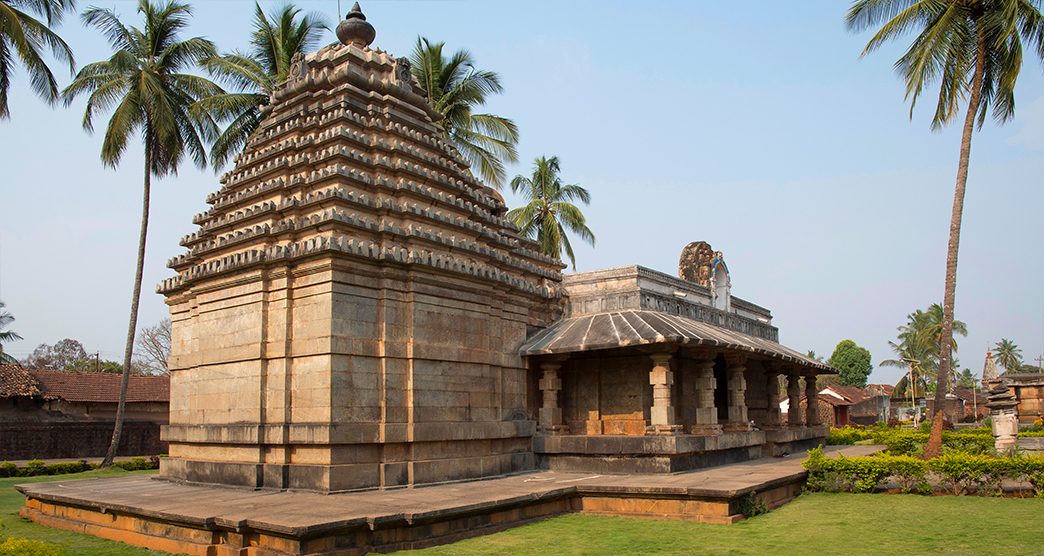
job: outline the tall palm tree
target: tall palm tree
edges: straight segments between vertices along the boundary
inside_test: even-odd
[[[210,153],[211,164],[217,169],[225,165],[246,143],[261,121],[261,107],[267,104],[273,91],[287,80],[293,56],[298,53],[304,54],[316,48],[328,26],[320,14],[301,14],[301,10],[292,4],[285,4],[268,17],[259,5],[256,3],[250,52],[235,52],[203,59],[203,64],[211,76],[238,90],[206,98],[197,103],[197,108],[208,111],[217,119],[228,122],[227,127],[215,140]]]
[[[186,154],[201,168],[206,166],[207,156],[204,140],[216,134],[215,123],[205,116],[194,114],[190,107],[199,99],[222,93],[221,89],[207,79],[184,72],[191,69],[204,59],[216,55],[213,43],[198,36],[181,41],[179,35],[188,25],[191,14],[189,5],[173,1],[157,4],[149,0],[139,0],[138,11],[144,19],[142,28],[125,26],[113,11],[94,7],[87,9],[81,16],[86,25],[98,29],[105,35],[114,51],[111,58],[84,66],[63,93],[67,106],[80,94],[89,94],[82,127],[93,132],[93,118],[100,111],[114,109],[102,144],[101,159],[109,167],[117,167],[131,137],[141,137],[144,144],[144,176],[143,199],[136,267],[124,359],[120,396],[112,442],[102,466],[111,465],[121,435],[128,382],[131,370],[148,226],[151,177],[175,173]]]
[[[12,356],[3,353],[3,344],[22,339],[20,335],[13,331],[3,329],[16,320],[6,309],[6,304],[0,300],[0,364],[5,363],[12,363],[16,362]]]
[[[419,36],[415,48],[409,59],[413,75],[427,93],[432,107],[445,117],[438,124],[447,138],[484,180],[499,189],[506,178],[505,162],[518,162],[516,146],[519,137],[517,125],[510,119],[490,114],[472,112],[485,104],[487,96],[504,91],[498,73],[476,69],[474,60],[467,50],[459,50],[447,58],[443,53],[444,43],[433,43]]]
[[[981,128],[991,108],[994,119],[1002,124],[1015,114],[1014,88],[1022,65],[1024,42],[1044,61],[1044,17],[1039,11],[1040,0],[855,0],[846,17],[848,29],[859,31],[882,25],[863,50],[865,56],[888,41],[912,31],[918,33],[911,46],[895,64],[906,85],[906,97],[911,101],[911,114],[923,89],[938,80],[939,93],[931,128],[938,129],[958,117],[961,103],[967,99],[951,217],[946,261],[940,360],[935,398],[938,415],[931,435],[941,442],[942,422],[941,412],[945,399],[947,381],[951,372],[951,349],[959,242],[973,131],[976,125]]]
[[[508,212],[507,217],[519,227],[522,235],[536,239],[543,254],[560,259],[563,249],[575,271],[575,257],[566,231],[574,233],[584,241],[594,246],[595,236],[586,224],[586,219],[582,212],[572,201],[579,201],[586,205],[590,203],[590,194],[585,188],[575,184],[563,184],[559,175],[560,165],[558,156],[535,158],[532,177],[518,175],[513,178],[510,184],[512,192],[521,193],[528,201],[526,205]]]
[[[1018,372],[1022,365],[1022,350],[1011,340],[1007,339],[1003,339],[997,342],[993,348],[995,362],[1005,368],[1005,372]]]
[[[30,78],[31,86],[38,96],[53,105],[61,95],[56,80],[41,56],[45,47],[59,61],[67,63],[71,74],[75,69],[73,53],[67,44],[49,28],[53,25],[60,23],[66,11],[74,9],[76,0],[0,0],[0,119],[9,119],[8,94],[16,56],[21,62]],[[44,18],[46,23],[40,22],[30,14]]]

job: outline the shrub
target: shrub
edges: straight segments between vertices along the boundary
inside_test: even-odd
[[[896,417],[890,417],[887,422],[887,426],[890,428],[899,428],[901,425],[901,421]]]
[[[809,491],[872,492],[887,479],[894,481],[902,492],[931,493],[929,479],[934,479],[950,493],[956,495],[976,494],[989,495],[1001,493],[1001,481],[1008,480],[1025,482],[1031,485],[1036,496],[1044,498],[1044,456],[997,457],[984,454],[971,454],[953,451],[927,461],[908,455],[883,455],[864,457],[831,459],[824,457],[822,447],[809,451],[809,456],[804,465],[808,472],[806,487]]]
[[[893,456],[881,456],[888,469],[889,475],[898,486],[901,492],[906,493],[914,492],[923,494],[931,493],[932,489],[927,480],[928,465],[926,461],[916,457],[907,455],[897,455]]]
[[[874,433],[871,431],[846,426],[842,428],[831,428],[829,433],[825,440],[827,445],[850,445],[862,440],[868,440],[873,438]]]
[[[752,491],[742,498],[739,503],[739,509],[741,514],[748,518],[767,513],[768,509],[763,500],[758,496],[756,491]]]
[[[75,473],[83,472],[91,470],[93,467],[84,460],[78,461],[80,462],[57,463],[46,466],[46,475],[53,475]]]
[[[114,462],[113,467],[118,467],[128,471],[157,469],[159,465],[159,458],[157,457],[148,458],[142,457],[133,457],[130,461]]]
[[[31,460],[20,470],[19,475],[25,477],[49,474],[47,472],[47,467],[44,461],[40,460]]]
[[[24,538],[8,537],[0,540],[0,556],[61,556],[65,553],[59,546],[49,543]]]
[[[18,472],[18,466],[14,463],[7,461],[3,461],[5,462],[0,463],[0,477],[13,477],[17,476]]]

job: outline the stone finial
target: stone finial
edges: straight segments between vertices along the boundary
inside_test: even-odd
[[[376,36],[376,32],[373,26],[366,21],[366,18],[362,11],[357,1],[353,6],[351,10],[339,24],[336,29],[336,34],[341,43],[346,45],[353,44],[362,47],[366,47],[372,43]]]

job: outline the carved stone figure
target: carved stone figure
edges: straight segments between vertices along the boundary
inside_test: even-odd
[[[300,52],[296,52],[291,59],[290,69],[288,75],[288,81],[293,82],[298,80],[304,77],[306,73],[306,69],[304,61],[304,55]]]
[[[400,86],[408,90],[411,88],[412,80],[411,65],[408,59],[404,57],[400,57],[395,60],[395,74]]]
[[[714,251],[708,242],[701,241],[690,243],[683,249],[679,260],[678,275],[681,279],[696,283],[708,288],[712,288],[711,279],[715,259],[723,259],[723,254],[719,251]]]

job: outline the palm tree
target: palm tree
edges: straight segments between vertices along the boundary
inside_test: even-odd
[[[1015,105],[1013,92],[1023,59],[1023,40],[1044,61],[1044,18],[1039,10],[1039,0],[855,0],[846,17],[848,29],[860,31],[883,24],[864,49],[864,56],[891,40],[914,30],[918,33],[911,46],[895,64],[906,85],[906,97],[911,101],[911,114],[924,87],[938,80],[940,84],[937,104],[931,127],[937,130],[958,116],[961,102],[967,99],[951,217],[946,265],[940,353],[935,400],[938,415],[931,435],[941,441],[943,407],[951,368],[951,349],[958,252],[972,136],[976,124],[981,128],[992,106],[993,117],[1000,124],[1013,117]]]
[[[9,119],[8,92],[16,58],[20,59],[30,79],[31,86],[37,95],[52,105],[59,99],[59,88],[53,75],[42,58],[42,51],[45,47],[59,61],[68,63],[70,73],[76,71],[72,52],[68,45],[48,27],[60,23],[66,11],[74,9],[76,0],[0,0],[0,119]],[[39,22],[30,13],[45,19],[46,23]]]
[[[943,329],[943,310],[941,304],[933,304],[926,310],[918,310],[907,315],[907,322],[898,328],[897,342],[889,342],[890,347],[897,354],[897,359],[883,361],[881,365],[906,369],[913,375],[915,396],[919,387],[922,395],[927,391],[932,389],[927,377],[938,370],[942,343],[941,336]],[[952,330],[953,334],[967,335],[967,326],[961,321],[954,321]],[[909,380],[905,378],[896,386],[903,394]],[[957,341],[951,337],[952,350],[957,351]],[[955,378],[955,373],[949,378]]]
[[[446,139],[456,146],[472,168],[476,168],[483,179],[499,189],[506,178],[505,162],[516,162],[518,158],[516,148],[519,136],[516,124],[510,119],[486,113],[474,113],[473,110],[485,104],[488,95],[502,92],[503,88],[498,73],[476,69],[474,60],[467,50],[459,50],[447,59],[443,54],[444,43],[431,43],[425,38],[419,36],[414,51],[409,58],[412,74],[427,93],[432,107],[445,117],[439,123]]]
[[[994,355],[993,356],[996,363],[1004,367],[1006,372],[1019,371],[1022,365],[1022,353],[1020,348],[1012,341],[1008,339],[1003,339],[999,342],[997,342],[993,348]]]
[[[205,167],[207,160],[204,140],[217,132],[213,121],[192,111],[191,106],[201,98],[223,93],[221,89],[207,79],[183,72],[190,69],[204,59],[215,55],[214,43],[199,37],[181,40],[179,34],[188,24],[192,12],[188,5],[173,1],[157,5],[148,0],[139,0],[138,12],[143,16],[143,28],[126,27],[113,11],[94,7],[85,11],[82,18],[86,25],[101,30],[115,51],[111,58],[84,66],[63,93],[66,106],[81,94],[89,94],[82,127],[93,132],[93,119],[97,112],[114,108],[102,144],[101,159],[106,166],[117,167],[131,137],[140,136],[144,144],[144,187],[137,260],[124,358],[120,396],[112,442],[102,466],[110,466],[121,436],[128,381],[131,369],[148,225],[151,178],[175,173],[183,158],[188,154],[199,167]]]
[[[531,179],[521,175],[514,176],[510,184],[512,192],[517,193],[521,190],[528,203],[522,207],[511,210],[506,216],[519,227],[523,236],[536,239],[543,254],[560,259],[563,249],[575,271],[575,257],[566,231],[572,232],[591,245],[595,245],[595,236],[587,226],[583,212],[571,202],[578,200],[586,205],[590,203],[590,193],[580,185],[572,184],[563,185],[559,176],[560,164],[556,156],[549,158],[542,156],[535,160]]]
[[[14,358],[8,355],[3,352],[3,344],[22,339],[20,335],[13,331],[9,331],[2,330],[16,320],[5,308],[5,303],[0,300],[0,364],[5,363],[15,363]]]
[[[273,91],[287,80],[293,55],[316,49],[327,26],[321,14],[301,14],[301,10],[292,4],[285,4],[268,17],[259,5],[255,3],[254,29],[251,36],[251,48],[248,53],[236,52],[208,58],[202,62],[210,75],[239,91],[225,93],[206,98],[197,103],[197,108],[209,111],[216,119],[229,122],[226,128],[215,140],[210,153],[211,164],[217,169],[225,165],[232,156],[242,149],[261,121],[261,107],[267,104]]]

